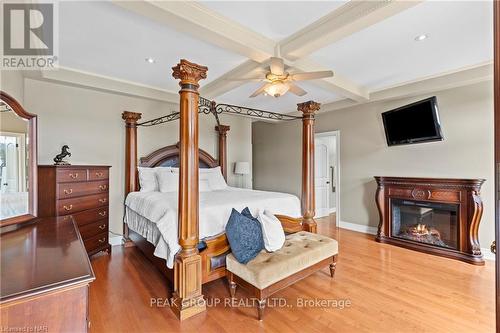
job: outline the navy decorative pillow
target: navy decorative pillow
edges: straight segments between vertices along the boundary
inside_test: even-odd
[[[260,223],[256,220],[251,219],[241,214],[233,208],[231,214],[231,215],[226,226],[226,233],[233,255],[240,263],[245,264],[257,256],[264,248],[263,236]]]
[[[244,208],[241,212],[241,216],[242,215],[248,218],[256,221],[260,223],[257,218],[252,215],[248,207]]]

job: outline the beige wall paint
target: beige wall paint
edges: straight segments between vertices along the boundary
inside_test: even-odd
[[[60,147],[64,144],[69,144],[72,157],[68,160],[73,164],[96,164],[112,166],[110,180],[110,230],[121,235],[124,194],[124,147],[125,141],[124,124],[120,114],[125,110],[143,113],[143,120],[155,118],[177,110],[177,105],[144,99],[39,81],[30,79],[25,79],[24,104],[27,110],[38,115],[38,134],[39,164],[53,164],[52,158],[60,152]],[[221,119],[223,123],[231,126],[228,141],[228,160],[230,165],[239,160],[252,160],[251,138],[251,121],[245,118],[228,116]],[[140,128],[138,136],[138,156],[143,156],[162,146],[173,144],[178,141],[178,120],[171,123],[147,128]],[[202,115],[200,119],[200,147],[216,157],[217,137],[214,129],[215,121],[212,116]],[[230,171],[229,184],[236,184],[235,175]]]
[[[416,97],[386,102],[373,103],[320,114],[316,117],[316,133],[340,129],[340,191],[340,212],[342,221],[376,227],[379,221],[375,200],[376,183],[372,178],[377,175],[396,176],[477,178],[488,179],[483,187],[482,196],[484,203],[484,213],[479,232],[482,248],[489,248],[494,236],[493,97],[493,86],[491,81]],[[300,121],[272,124],[257,122],[253,126],[254,187],[258,189],[277,190],[300,195],[301,163],[301,128]],[[437,95],[445,141],[440,142],[393,147],[387,147],[381,116],[382,112],[432,95]]]

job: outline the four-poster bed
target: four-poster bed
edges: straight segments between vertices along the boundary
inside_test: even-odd
[[[298,111],[302,112],[302,117],[281,114],[225,104],[218,104],[199,97],[198,90],[200,80],[206,78],[207,68],[182,59],[173,69],[173,77],[180,80],[180,112],[140,123],[141,114],[127,111],[123,112],[122,117],[125,121],[126,133],[126,148],[125,195],[139,190],[138,167],[179,167],[178,211],[178,243],[181,250],[176,254],[173,269],[168,269],[164,260],[154,256],[155,247],[138,233],[130,229],[124,220],[123,238],[125,246],[137,246],[168,279],[173,285],[173,296],[172,309],[181,320],[205,310],[205,304],[202,294],[202,284],[226,276],[225,257],[230,250],[225,233],[202,239],[201,244],[199,237],[199,168],[212,168],[220,166],[222,174],[227,180],[227,134],[230,128],[220,123],[218,115],[224,113],[279,120],[291,120],[302,119],[303,127],[303,142],[301,218],[277,215],[287,233],[302,231],[316,232],[316,223],[314,219],[314,115],[321,105],[311,101],[298,104]],[[137,161],[137,128],[143,126],[152,126],[177,119],[180,123],[180,139],[178,144],[159,149]],[[218,134],[218,160],[198,147],[198,113],[213,114],[217,122],[215,129]]]

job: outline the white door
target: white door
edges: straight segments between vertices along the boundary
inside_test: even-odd
[[[329,168],[329,164],[328,160],[329,156],[328,146],[320,141],[315,139],[315,210],[316,212],[315,217],[323,217],[329,215],[329,201],[330,189]]]

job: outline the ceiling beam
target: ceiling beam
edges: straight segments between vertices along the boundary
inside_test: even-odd
[[[321,112],[327,112],[363,104],[412,97],[433,93],[440,91],[478,83],[493,80],[493,61],[483,63],[454,70],[423,78],[402,83],[386,88],[373,91],[370,95],[370,100],[365,102],[358,102],[350,100],[342,100],[322,105]]]
[[[244,84],[244,81],[232,81],[227,78],[250,77],[258,72],[257,63],[262,67],[266,67],[270,57],[274,56],[276,45],[275,41],[251,30],[230,19],[225,17],[202,5],[195,2],[173,1],[121,1],[113,0],[114,4],[188,34],[195,38],[218,46],[229,51],[245,56],[251,60],[237,67],[203,87],[200,92],[208,98],[214,98],[223,94]],[[324,89],[358,101],[366,100],[369,96],[365,88],[337,75],[335,78],[324,80],[311,81]],[[312,70],[318,70],[319,66],[308,59],[302,59],[300,66],[296,66],[297,70],[303,71]]]
[[[418,4],[423,1],[400,1],[378,0],[376,1],[351,1],[342,6],[302,29],[281,41],[280,46],[281,56],[293,61],[304,57],[316,51],[341,39],[386,19]]]
[[[355,101],[361,102],[366,101],[370,98],[370,94],[367,88],[353,82],[334,71],[334,76],[332,77],[321,80],[314,80],[309,82],[325,90],[330,91]],[[331,69],[318,64],[308,58],[303,58],[291,64],[291,67],[301,72],[330,70]]]
[[[178,93],[160,89],[149,86],[92,73],[59,66],[57,70],[35,71],[24,71],[24,77],[37,80],[50,82],[100,91],[122,95],[142,98],[159,101],[178,104],[179,102],[179,97]]]
[[[237,78],[254,77],[260,76],[264,77],[263,70],[260,63],[252,60],[247,60],[247,61],[231,70],[227,72],[218,78],[205,85],[200,88],[200,94],[204,97],[208,99],[213,99],[224,94],[229,91],[235,89],[240,86],[248,82],[245,81],[236,81],[231,79]]]
[[[274,54],[275,41],[251,30],[238,23],[223,16],[195,2],[187,1],[121,1],[113,0],[114,4],[173,28],[178,31],[188,34],[196,38],[218,46],[223,49],[242,55],[252,60],[259,62],[265,61]]]

